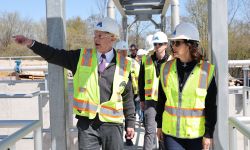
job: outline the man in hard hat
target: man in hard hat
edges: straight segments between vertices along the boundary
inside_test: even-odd
[[[134,59],[136,58],[136,54],[138,49],[136,45],[135,44],[131,44],[130,47],[129,52],[130,50],[130,55],[128,56]]]
[[[139,102],[138,97],[139,99],[138,92],[138,82],[139,70],[140,66],[136,59],[132,59],[128,57],[129,60],[131,60],[131,75],[132,85],[133,89],[134,97],[135,110],[140,117],[139,109],[138,111],[138,105],[140,108],[140,105],[136,104]],[[126,41],[122,41],[122,40],[118,42],[117,41],[115,48],[117,51],[119,53],[126,57],[129,49],[128,47],[128,43]],[[126,143],[127,146],[133,146],[133,142],[131,138],[125,135]]]
[[[141,101],[141,105],[142,109],[144,109],[145,128],[144,143],[143,149],[146,150],[151,150],[155,147],[157,142],[156,139],[156,123],[155,119],[156,113],[156,109],[158,98],[158,94],[160,94],[164,91],[158,91],[159,85],[159,79],[160,67],[162,63],[166,62],[168,58],[168,54],[166,52],[168,45],[167,46],[168,40],[167,36],[165,33],[158,31],[160,32],[156,32],[153,36],[154,52],[152,55],[144,56],[142,59],[139,76],[139,93]]]
[[[73,51],[59,50],[49,46],[27,38],[20,35],[14,36],[15,41],[20,44],[27,46],[37,54],[43,57],[50,63],[56,64],[71,70],[74,75],[73,81],[74,85],[74,89],[73,110],[78,120],[77,124],[78,132],[79,150],[95,149],[110,150],[123,150],[123,125],[124,117],[127,129],[126,133],[127,137],[133,138],[134,134],[135,115],[135,109],[133,99],[133,94],[130,76],[130,60],[123,56],[115,52],[112,46],[119,37],[119,26],[113,19],[106,17],[96,24],[94,31],[94,38],[95,48],[91,49],[84,48]]]

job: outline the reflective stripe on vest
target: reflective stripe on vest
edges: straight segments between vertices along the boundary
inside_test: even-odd
[[[208,80],[211,66],[212,65],[204,61],[202,61],[201,68],[199,83],[199,88],[204,89],[206,89],[208,86]]]
[[[91,113],[96,113],[97,109],[98,109],[98,105],[94,104],[94,103],[92,104],[88,101],[84,100],[86,101],[82,100],[79,100],[75,98],[74,97],[73,106],[73,107],[81,111],[83,110],[85,111],[89,111]]]
[[[201,68],[199,80],[198,86],[199,84],[199,88],[204,89],[206,89],[208,85],[208,80],[209,76],[208,76],[210,72],[211,64],[208,63],[204,61],[202,61],[201,64]],[[163,75],[164,86],[168,85],[167,84],[167,81],[170,70],[171,67],[174,61],[170,61],[169,63],[165,63],[165,65],[163,67],[163,71],[164,77]]]
[[[158,93],[159,81],[159,77],[157,77],[156,72],[156,68],[151,57],[151,55],[149,56],[143,56],[142,59],[142,63],[144,64],[145,76],[144,75],[145,84],[144,88],[145,92],[145,100],[152,100],[157,101],[158,99]]]
[[[84,116],[90,119],[95,118],[96,114],[99,113],[99,118],[102,122],[123,123],[124,116],[123,113],[123,103],[121,94],[122,94],[125,88],[127,83],[130,70],[130,62],[124,57],[117,53],[116,54],[116,65],[113,83],[113,89],[112,94],[110,100],[100,104],[100,96],[98,80],[98,76],[97,65],[98,67],[97,53],[95,49],[82,49],[81,54],[79,60],[77,69],[73,79],[74,81],[74,94],[73,109],[74,113],[80,116]]]
[[[128,61],[125,57],[121,57],[123,56],[121,55],[118,53],[117,52],[118,58],[120,61],[119,66],[120,64],[119,73],[121,76],[124,76],[124,72],[125,73]]]
[[[133,90],[134,94],[138,94],[138,79],[140,66],[136,60],[131,58],[130,57],[131,61],[131,75]]]
[[[203,117],[205,114],[204,109],[189,109],[174,107],[169,106],[165,106],[165,112],[166,110],[169,114],[180,117]]]
[[[167,100],[165,104],[165,110],[163,114],[163,122],[162,129],[163,133],[173,136],[181,138],[191,138],[203,137],[205,130],[205,115],[204,111],[206,94],[209,83],[212,79],[214,70],[214,66],[204,61],[200,61],[194,68],[190,74],[183,88],[182,92],[179,91],[179,87],[178,74],[176,64],[176,59],[163,64],[161,68],[161,81]]]
[[[123,116],[123,109],[117,110],[116,110],[113,108],[105,106],[104,105],[100,111],[101,114],[106,115],[110,117],[117,118],[122,118]]]
[[[81,62],[82,66],[91,66],[92,62],[91,64],[92,60],[92,49],[84,49],[83,55],[82,58],[82,64]]]

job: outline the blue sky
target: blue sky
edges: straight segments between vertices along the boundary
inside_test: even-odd
[[[18,12],[22,18],[30,18],[34,20],[34,21],[38,21],[41,19],[46,17],[46,0],[6,0],[0,4],[0,13],[3,12]],[[96,0],[65,0],[66,4],[65,3],[66,15],[66,19],[71,18],[76,16],[80,16],[81,18],[85,19],[92,14],[98,13],[98,9],[96,5],[97,4]],[[180,8],[180,14],[185,16],[185,12],[181,9]],[[181,8],[184,8],[184,4],[182,0],[180,6]]]
[[[46,0],[6,0],[0,4],[0,12],[17,12],[19,13],[21,17],[27,17],[32,19],[36,21],[46,17]],[[94,0],[65,0],[65,4],[66,16],[67,19],[76,16],[80,16],[84,19],[85,19],[92,14],[96,12],[97,12],[96,1]]]

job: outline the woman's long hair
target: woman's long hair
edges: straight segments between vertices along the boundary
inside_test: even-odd
[[[202,55],[201,50],[199,46],[199,42],[198,41],[190,40],[186,40],[185,42],[189,47],[190,52],[192,59],[197,61],[198,63],[200,60],[204,60],[204,56]]]

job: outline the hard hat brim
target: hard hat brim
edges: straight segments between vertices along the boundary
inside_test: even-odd
[[[189,40],[198,41],[199,43],[199,40],[195,39],[193,39],[184,35],[180,35],[178,36],[174,36],[169,38],[169,40],[183,40],[181,39],[185,40]]]

